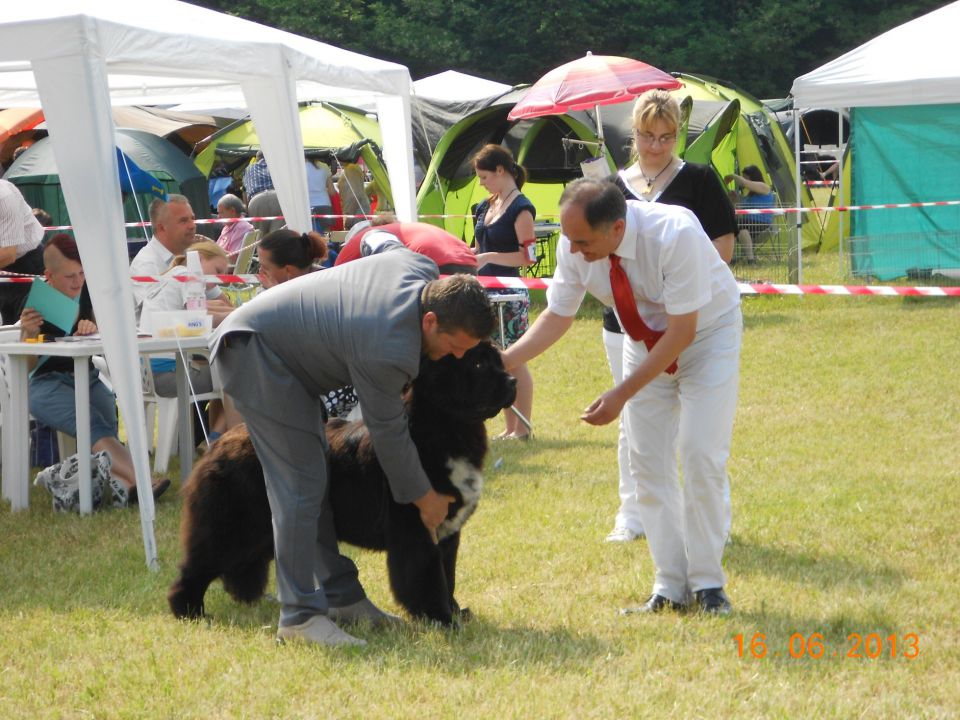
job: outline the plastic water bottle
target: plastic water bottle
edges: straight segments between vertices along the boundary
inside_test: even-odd
[[[185,306],[187,310],[206,312],[207,304],[205,284],[202,279],[203,272],[198,251],[186,251],[186,265],[188,272],[188,279],[184,284]]]

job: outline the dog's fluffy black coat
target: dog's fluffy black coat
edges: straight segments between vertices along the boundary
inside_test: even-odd
[[[476,507],[482,484],[481,470],[488,443],[483,422],[514,402],[516,381],[504,371],[498,350],[483,342],[459,360],[449,356],[438,361],[424,361],[406,396],[410,433],[435,491],[456,497],[438,533],[440,544],[434,545],[414,505],[394,502],[367,429],[361,422],[332,421],[326,426],[330,449],[330,497],[338,539],[367,549],[386,550],[390,583],[396,600],[413,616],[448,624],[461,612],[453,596],[460,528]],[[225,434],[196,465],[185,488],[181,532],[184,560],[168,595],[170,607],[177,617],[202,616],[207,587],[220,576],[228,593],[238,601],[251,603],[263,596],[274,551],[271,519],[262,470],[244,425]]]

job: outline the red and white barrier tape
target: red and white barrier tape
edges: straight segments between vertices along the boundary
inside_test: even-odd
[[[815,212],[844,212],[866,210],[916,208],[955,206],[960,205],[960,200],[953,200],[949,201],[939,201],[908,203],[897,203],[866,205],[858,205],[823,207],[799,208],[792,207],[786,208],[739,208],[734,211],[739,215],[759,214],[782,215]]]
[[[822,295],[877,296],[960,297],[960,286],[937,287],[919,286],[843,285],[827,285],[756,283],[739,282],[738,287],[741,294],[783,295]],[[546,290],[553,278],[529,278],[478,276],[480,283],[488,289],[525,289]],[[207,275],[202,278],[206,283],[231,284],[260,284],[259,276],[251,274],[226,275]],[[35,276],[13,274],[0,271],[0,283],[31,283]],[[154,283],[170,280],[170,277],[148,276],[131,276],[131,281],[139,283]],[[171,277],[180,282],[185,282],[191,277],[184,275]]]
[[[741,294],[817,295],[878,296],[909,296],[938,297],[949,296],[960,297],[960,286],[950,287],[902,286],[856,286],[834,285],[795,285],[760,283],[738,283]]]
[[[253,217],[229,218],[214,218],[196,219],[194,223],[198,225],[217,224],[227,224],[241,222],[256,222],[278,220],[283,220],[284,216],[251,216]],[[371,219],[372,215],[355,214],[351,215],[315,214],[311,218],[330,219]],[[134,222],[124,223],[123,228],[145,228],[153,224],[149,221]],[[61,226],[49,226],[43,228],[45,232],[74,230],[72,225],[65,225]],[[459,217],[469,217],[467,216],[455,216]]]
[[[738,215],[769,214],[767,215],[782,215],[817,212],[842,212],[866,210],[916,208],[938,207],[945,206],[960,206],[960,200],[951,200],[949,201],[938,201],[907,203],[899,203],[814,207],[746,208],[736,208],[734,212]],[[418,217],[423,218],[472,218],[472,216],[459,215],[425,214]]]
[[[747,283],[739,282],[738,287],[741,294],[788,295],[840,295],[903,296],[951,296],[960,297],[960,287],[854,286],[832,285],[798,285],[763,283]],[[546,289],[549,285],[551,278],[522,278],[479,276],[479,280],[483,286],[492,289]]]
[[[736,215],[764,214],[775,215],[783,215],[803,213],[834,212],[845,212],[867,210],[940,207],[960,205],[960,200],[938,201],[907,203],[897,203],[797,208],[793,207],[771,208],[735,208]],[[254,222],[284,220],[283,216],[257,216],[251,217],[224,219],[198,219],[195,224],[222,224],[241,221]],[[459,214],[420,214],[417,219],[472,219],[473,215]],[[324,219],[368,219],[373,216],[358,214],[350,215],[318,214],[310,217]],[[149,221],[124,223],[124,228],[143,228],[152,225]],[[73,225],[44,227],[45,232],[73,230]],[[540,217],[557,217],[552,215],[544,215]]]
[[[240,275],[228,274],[222,275],[206,275],[201,277],[206,283],[229,284],[259,284],[260,280],[259,276],[254,274],[244,274]],[[194,277],[182,274],[168,277],[148,276],[131,276],[131,281],[138,283],[153,283],[166,281],[173,279],[180,282],[186,282]]]

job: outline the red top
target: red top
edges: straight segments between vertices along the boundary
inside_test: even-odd
[[[360,258],[360,243],[366,233],[377,230],[393,234],[408,248],[433,260],[438,266],[449,265],[477,266],[476,257],[463,241],[439,227],[427,223],[417,222],[399,222],[362,229],[341,248],[334,265],[339,265]]]

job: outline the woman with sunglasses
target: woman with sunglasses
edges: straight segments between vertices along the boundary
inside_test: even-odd
[[[678,103],[667,91],[657,89],[646,92],[637,99],[632,112],[633,137],[635,161],[617,174],[616,183],[627,199],[684,206],[694,213],[723,260],[729,263],[733,253],[737,225],[732,204],[715,171],[709,166],[686,162],[675,155],[677,134],[680,128],[680,109]],[[618,452],[620,479],[619,486],[620,504],[613,529],[606,538],[606,542],[628,542],[642,537],[644,533],[640,519],[636,480],[631,476],[627,456],[626,435],[621,421],[621,428]],[[603,315],[603,338],[609,364],[616,384],[622,380],[623,333],[612,308],[606,308]]]

